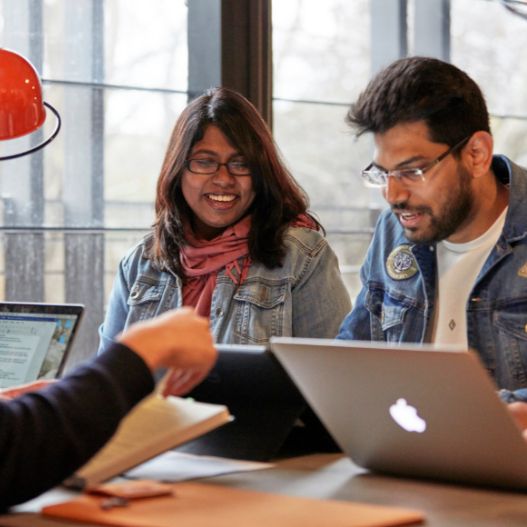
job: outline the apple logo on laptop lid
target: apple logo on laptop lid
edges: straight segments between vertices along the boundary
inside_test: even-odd
[[[426,421],[419,416],[415,407],[409,405],[404,398],[399,398],[396,403],[391,405],[389,409],[389,413],[393,419],[400,427],[409,432],[423,433],[426,429]]]

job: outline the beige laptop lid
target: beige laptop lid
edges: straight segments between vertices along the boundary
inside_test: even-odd
[[[272,338],[271,348],[313,409],[341,447],[357,464],[375,471],[397,475],[422,477],[474,484],[496,486],[527,490],[527,444],[498,396],[490,378],[473,353],[418,345],[391,346],[384,343],[316,339]]]

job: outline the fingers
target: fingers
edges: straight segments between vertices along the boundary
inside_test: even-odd
[[[178,396],[183,395],[189,391],[206,377],[208,370],[173,370],[166,378],[161,392],[163,396],[173,395]]]
[[[517,425],[520,429],[525,440],[527,441],[527,402],[514,402],[507,405],[507,407]]]
[[[160,367],[166,367],[186,370],[190,369],[201,370],[206,370],[213,365],[216,355],[208,319],[197,315],[193,309],[186,307],[167,312],[156,318],[135,324],[129,327],[118,339],[129,347],[144,359],[148,366],[153,370]]]

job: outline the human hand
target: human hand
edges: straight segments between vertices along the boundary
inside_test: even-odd
[[[55,379],[47,379],[43,380],[40,380],[6,389],[0,390],[0,400],[9,400],[24,394],[37,391],[41,389],[46,387],[55,382]]]
[[[208,372],[208,371],[203,375],[199,372],[193,370],[177,369],[170,369],[159,383],[159,387],[158,389],[159,393],[165,397],[169,395],[180,396],[185,394],[202,381]]]
[[[197,315],[193,309],[185,307],[167,312],[153,319],[133,324],[116,339],[126,345],[142,357],[152,371],[163,366],[172,370],[167,377],[162,391],[163,395],[181,395],[203,380],[215,362],[217,353],[214,347],[208,319]]]
[[[514,402],[507,405],[507,407],[513,418],[521,430],[524,438],[527,442],[527,402]]]

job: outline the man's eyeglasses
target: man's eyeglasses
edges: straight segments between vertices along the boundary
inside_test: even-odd
[[[189,171],[196,174],[209,175],[217,173],[221,166],[225,166],[230,175],[235,176],[247,176],[251,174],[250,166],[244,160],[232,160],[225,163],[220,163],[212,159],[204,158],[187,159],[186,166]]]
[[[439,163],[449,155],[462,147],[467,143],[471,136],[468,136],[451,147],[424,167],[420,168],[408,168],[391,170],[387,171],[379,168],[372,163],[367,168],[363,170],[361,174],[364,182],[367,187],[381,188],[386,186],[389,177],[394,177],[401,182],[408,185],[424,182],[425,180],[424,174]]]

